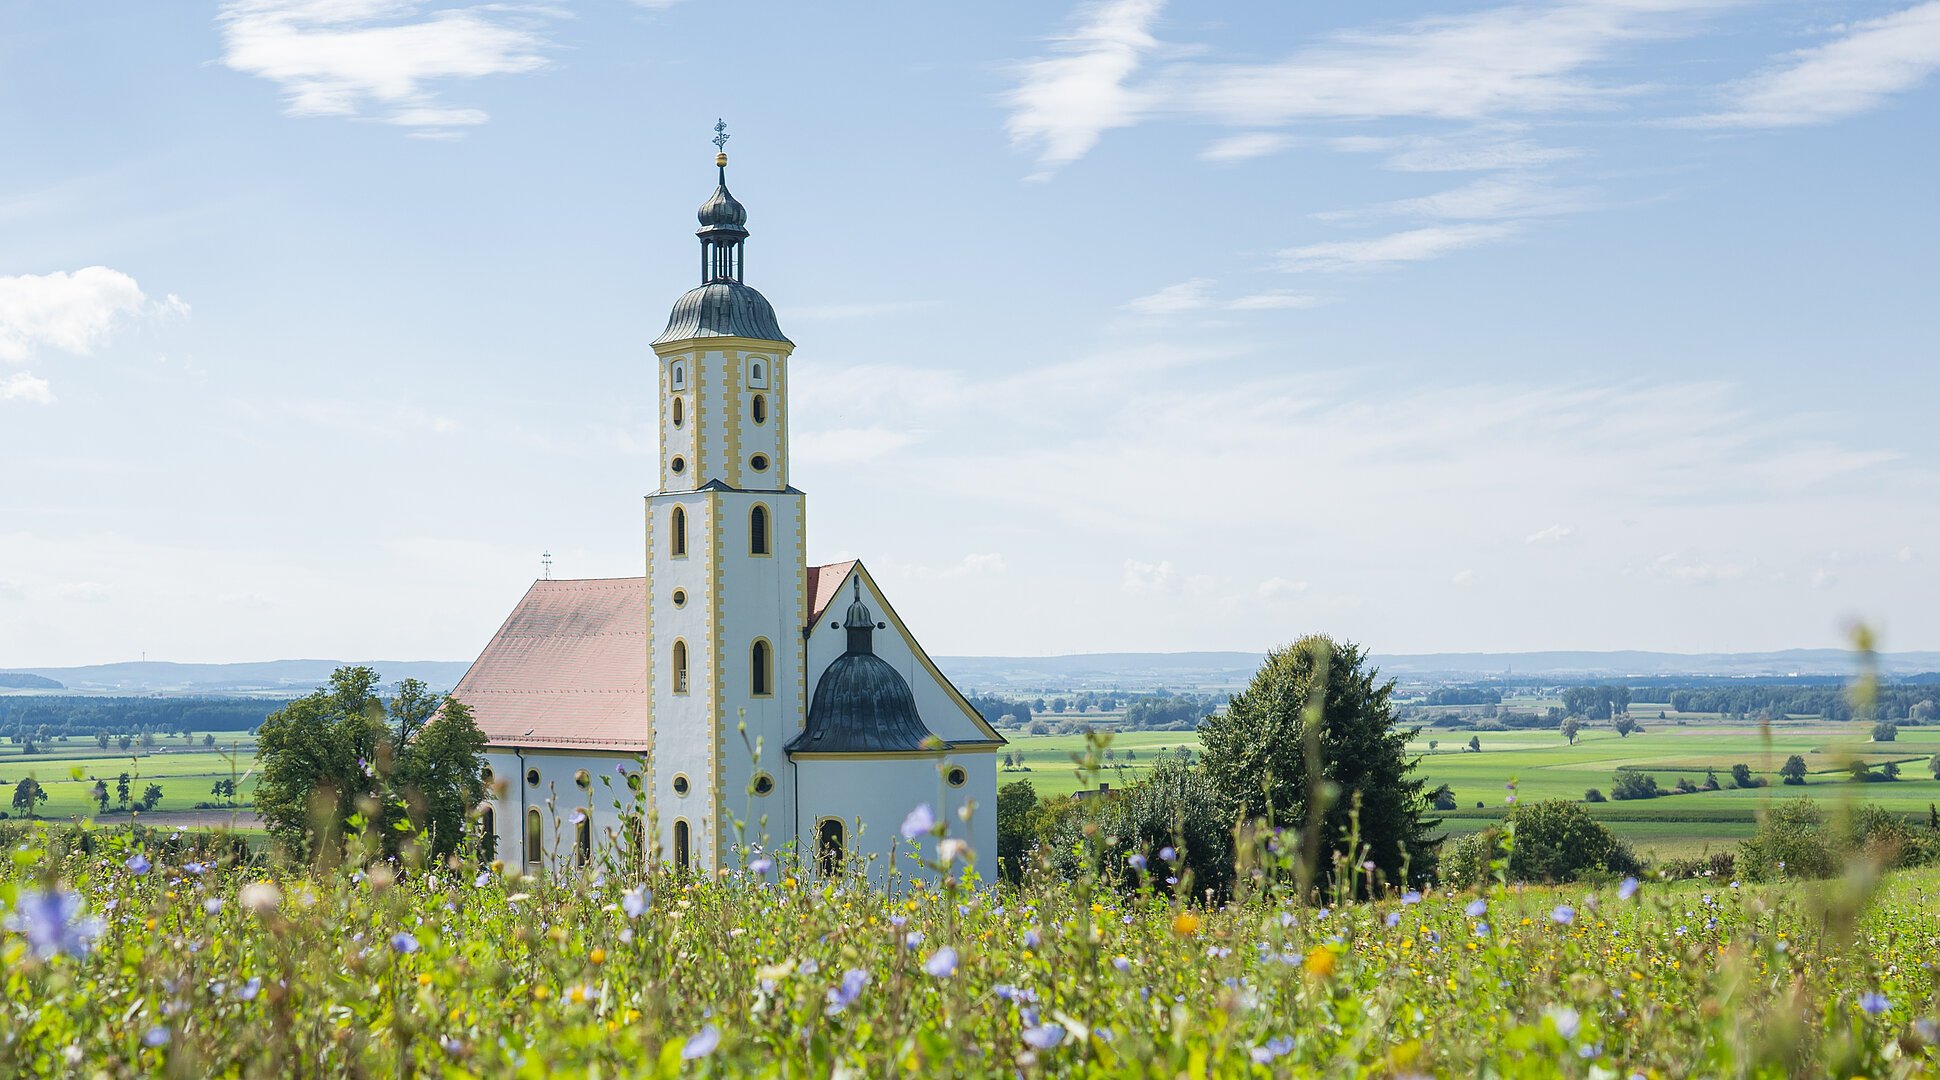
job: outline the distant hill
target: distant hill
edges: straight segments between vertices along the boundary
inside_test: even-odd
[[[1702,678],[1847,678],[1858,669],[1854,654],[1840,649],[1802,649],[1771,652],[1686,654],[1639,651],[1560,651],[1508,653],[1375,654],[1372,659],[1382,672],[1409,684],[1485,680],[1548,680]],[[1178,652],[1170,653],[1103,653],[1034,657],[936,657],[938,665],[961,689],[992,691],[1071,689],[1170,690],[1217,690],[1242,686],[1256,670],[1264,654],[1244,652]],[[323,684],[343,660],[304,659],[232,664],[187,664],[153,661],[56,668],[22,668],[0,671],[0,689],[47,693],[295,696]],[[376,670],[386,682],[415,677],[439,692],[451,689],[469,665],[461,661],[379,661],[360,661]],[[1940,671],[1940,651],[1880,654],[1881,674],[1898,680]]]
[[[327,682],[330,674],[346,662],[333,660],[303,659],[245,663],[199,664],[145,661],[58,668],[23,668],[0,672],[0,680],[17,677],[39,678],[53,685],[23,688],[89,693],[299,696]],[[378,661],[357,661],[376,670],[387,683],[415,677],[439,692],[451,689],[469,665],[458,661]]]

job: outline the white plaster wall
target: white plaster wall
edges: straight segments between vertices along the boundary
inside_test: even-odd
[[[707,840],[719,817],[713,798],[714,727],[710,686],[718,665],[711,653],[711,609],[716,601],[712,569],[714,557],[714,493],[695,492],[649,498],[647,517],[652,534],[648,543],[648,654],[653,756],[649,784],[657,814],[654,845],[664,857],[672,858],[675,819],[689,822],[690,848],[698,868],[710,867],[711,846]],[[676,504],[687,510],[688,554],[681,558],[671,554],[671,512]],[[688,691],[683,694],[674,692],[673,646],[684,639],[688,649]],[[686,775],[691,788],[686,796],[677,796],[673,789],[675,775]],[[686,592],[687,604],[676,608],[672,595],[678,590]]]
[[[889,627],[873,634],[873,652],[897,670],[911,686],[920,715],[931,731],[949,742],[982,741],[989,737],[969,718],[944,684],[931,674],[908,643],[911,639],[879,594],[864,577],[861,595],[878,622],[889,622]],[[820,674],[847,649],[846,632],[838,628],[852,599],[852,580],[858,575],[853,571],[843,582],[837,596],[813,627],[808,648],[808,668],[811,688]]]
[[[800,820],[803,824],[798,848],[806,859],[813,859],[819,822],[828,817],[842,818],[848,831],[849,858],[866,862],[871,880],[885,882],[892,858],[904,877],[936,876],[909,857],[914,849],[933,862],[936,854],[934,837],[923,837],[915,844],[902,838],[899,827],[917,805],[927,804],[948,827],[948,835],[971,843],[979,876],[986,882],[994,880],[996,832],[994,799],[988,803],[974,795],[980,773],[994,780],[994,764],[988,753],[946,756],[855,759],[802,759],[795,764],[801,792]],[[943,777],[952,766],[962,766],[970,777],[962,788],[950,786]],[[967,826],[957,811],[973,798],[977,802]]]
[[[572,868],[575,833],[570,817],[575,809],[587,810],[591,823],[594,852],[614,849],[621,839],[622,811],[632,809],[635,797],[616,768],[623,765],[630,773],[642,770],[641,758],[635,754],[528,749],[520,753],[509,748],[489,747],[484,757],[495,781],[487,789],[495,814],[496,857],[513,867],[523,867],[524,811],[539,809],[542,822],[542,866],[552,871]],[[582,789],[575,780],[580,769],[588,772],[589,786]],[[530,785],[524,774],[531,769],[539,771],[539,783]]]

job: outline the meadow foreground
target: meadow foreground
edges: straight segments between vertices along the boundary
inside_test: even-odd
[[[1936,1073],[1940,874],[1926,869],[1867,879],[1754,887],[1725,881],[1402,895],[1378,903],[1304,907],[1269,896],[1208,910],[1172,898],[1156,863],[1130,894],[1077,885],[991,889],[909,884],[898,896],[763,865],[716,880],[622,880],[612,866],[573,882],[507,877],[474,867],[399,873],[386,864],[311,873],[219,864],[179,836],[138,845],[126,832],[95,832],[81,853],[42,829],[16,834],[0,894],[4,917],[0,1075],[519,1075],[1119,1075],[1910,1076]]]

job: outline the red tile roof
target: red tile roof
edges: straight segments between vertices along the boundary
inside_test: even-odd
[[[644,577],[571,580],[536,581],[455,688],[452,695],[470,707],[489,743],[496,746],[571,748],[640,752],[649,748],[649,703],[646,675],[646,585]]]
[[[837,597],[841,585],[856,564],[856,560],[807,567],[808,603],[808,625],[814,625]]]

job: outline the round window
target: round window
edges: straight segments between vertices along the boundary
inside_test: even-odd
[[[535,768],[527,770],[526,777],[526,781],[528,785],[536,787],[540,784],[540,772]]]
[[[677,608],[684,607],[687,601],[687,593],[681,589],[675,589],[672,594],[672,601]]]
[[[684,472],[685,466],[685,462],[683,457],[677,456],[672,459],[670,466],[671,470],[676,474]]]
[[[591,783],[591,777],[589,772],[584,769],[580,769],[575,773],[574,780],[576,786],[582,789],[590,789]]]
[[[769,795],[774,790],[775,782],[769,774],[760,773],[755,776],[752,787],[754,793],[759,796]]]
[[[684,796],[688,794],[690,789],[689,779],[684,775],[678,774],[672,780],[673,791],[680,796]]]
[[[765,471],[769,465],[769,460],[766,455],[756,454],[751,458],[750,463],[751,467],[756,471]]]
[[[946,774],[946,779],[951,786],[962,787],[967,781],[967,772],[961,767],[951,767]]]
[[[490,784],[494,778],[494,773],[490,765],[483,767],[481,774],[481,780],[486,784]]]

